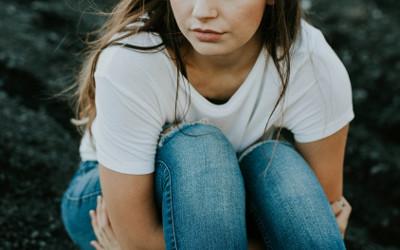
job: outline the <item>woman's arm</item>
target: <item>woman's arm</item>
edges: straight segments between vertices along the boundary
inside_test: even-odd
[[[343,196],[343,169],[345,150],[349,126],[349,123],[337,132],[327,137],[317,141],[308,143],[300,143],[296,142],[295,144],[298,150],[309,164],[315,173],[320,182],[331,205],[332,210],[336,216],[336,220],[343,238],[345,237],[345,233],[349,217],[352,209],[351,206]],[[337,205],[341,204],[339,208]]]
[[[345,150],[349,126],[349,123],[337,132],[325,138],[314,142],[302,143],[295,142],[295,146],[312,168],[320,182],[330,203],[334,202],[340,199],[343,195],[343,169]]]
[[[91,210],[90,213],[92,225],[95,234],[97,239],[90,242],[93,247],[97,250],[121,250],[121,247],[110,224],[108,213],[106,208],[106,204],[104,200],[101,196],[98,196],[96,210]],[[248,243],[248,250],[264,250],[264,245],[261,239],[249,238]],[[159,234],[158,238],[163,238],[163,233],[161,228]]]
[[[121,249],[145,250],[147,249],[152,250],[165,249],[165,242],[163,236],[161,223],[158,221],[154,195],[154,174],[136,175],[122,174],[111,170],[99,163],[99,172],[103,196],[106,203],[107,214],[109,218],[116,237],[120,245]]]

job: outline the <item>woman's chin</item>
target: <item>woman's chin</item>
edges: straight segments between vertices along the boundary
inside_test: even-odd
[[[202,55],[207,56],[218,56],[225,55],[229,53],[229,49],[227,49],[227,47],[221,44],[215,44],[207,43],[208,44],[202,43],[195,43],[197,44],[192,44],[192,46],[196,52]]]

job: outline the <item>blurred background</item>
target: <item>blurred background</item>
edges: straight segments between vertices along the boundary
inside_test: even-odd
[[[0,249],[74,249],[60,221],[60,198],[79,162],[79,135],[69,120],[72,116],[72,110],[68,103],[60,99],[49,99],[52,95],[71,85],[82,59],[81,53],[87,32],[95,30],[104,21],[104,17],[94,15],[95,10],[109,10],[116,0],[63,0],[59,1],[41,0],[0,0],[0,126]],[[347,67],[352,81],[355,116],[350,128],[345,163],[344,194],[353,207],[346,238],[347,249],[400,249],[400,86],[399,82],[400,62],[400,2],[393,0],[313,0],[302,2],[311,23],[322,30],[328,41]]]

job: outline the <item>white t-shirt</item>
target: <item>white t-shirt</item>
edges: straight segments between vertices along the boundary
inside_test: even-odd
[[[89,141],[88,131],[84,134],[80,147],[81,160],[97,160],[108,168],[121,173],[132,174],[146,174],[154,172],[155,156],[158,142],[163,125],[174,120],[174,110],[176,86],[176,66],[168,56],[165,48],[158,52],[147,53],[119,46],[113,46],[105,49],[100,55],[95,73],[96,88],[95,97],[97,115],[93,123],[93,144]],[[303,20],[301,24],[301,31],[293,47],[294,52],[291,61],[291,73],[285,99],[279,104],[269,122],[267,130],[271,131],[277,127],[284,127],[291,131],[298,142],[310,142],[329,136],[347,124],[354,118],[351,83],[345,67],[329,45],[320,31]],[[232,144],[237,152],[242,151],[261,138],[268,118],[282,90],[277,70],[266,49],[262,49],[253,67],[245,80],[229,100],[223,104],[213,104],[187,83],[186,78],[181,74],[179,87],[177,116],[181,118],[188,106],[188,95],[190,94],[191,101],[185,122],[203,120],[219,127]],[[145,46],[160,44],[162,38],[156,33],[142,32],[126,38],[120,42]]]

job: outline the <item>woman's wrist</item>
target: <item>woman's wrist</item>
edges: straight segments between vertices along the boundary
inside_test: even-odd
[[[332,201],[329,202],[331,205],[336,204],[340,205],[342,207],[345,205],[344,196],[341,196],[339,199]]]
[[[330,202],[331,207],[335,210],[335,214],[337,214],[342,210],[343,210],[346,205],[345,199],[344,196],[341,196],[340,198],[334,201]]]

